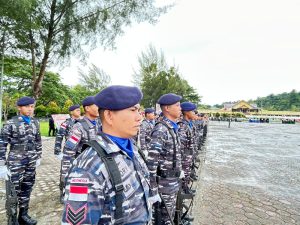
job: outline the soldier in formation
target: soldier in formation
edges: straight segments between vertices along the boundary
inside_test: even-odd
[[[161,199],[161,203],[156,203],[154,217],[154,224],[171,224],[175,217],[175,209],[177,196],[180,186],[180,180],[184,175],[182,171],[181,159],[180,142],[178,134],[178,129],[177,120],[179,119],[181,112],[180,101],[183,97],[172,93],[161,95],[157,103],[161,106],[163,116],[159,122],[158,121],[152,131],[150,145],[147,163],[150,173],[151,188],[154,193],[159,195]]]
[[[62,187],[64,187],[65,181],[65,177],[71,165],[74,160],[82,151],[82,146],[86,143],[91,140],[95,140],[97,134],[100,130],[100,126],[98,118],[99,116],[98,110],[98,106],[95,104],[95,100],[94,96],[89,96],[82,101],[82,105],[84,110],[84,116],[82,119],[78,119],[73,126],[65,143],[63,151],[63,156],[61,166],[61,179]]]
[[[152,192],[149,185],[149,181],[150,175],[144,160],[140,154],[132,139],[137,134],[142,118],[139,112],[140,107],[139,103],[142,98],[142,93],[138,88],[125,86],[111,86],[98,93],[95,97],[95,103],[99,108],[99,112],[102,123],[102,129],[97,135],[95,140],[89,142],[89,147],[78,157],[74,161],[66,179],[66,194],[63,215],[61,224],[148,224],[151,219],[151,210],[153,201]]]
[[[33,186],[35,182],[36,169],[41,163],[42,150],[41,137],[39,127],[39,122],[34,118],[32,116],[34,112],[35,104],[35,99],[28,97],[22,97],[17,101],[18,115],[7,121],[1,132],[0,141],[0,173],[5,179],[9,170],[10,173],[10,178],[16,191],[19,211],[18,214],[18,223],[24,225],[33,225],[37,224],[37,221],[29,216],[28,214],[30,198]],[[10,146],[7,158],[6,155],[8,145]]]
[[[149,145],[151,138],[151,133],[153,128],[155,124],[155,110],[152,108],[146,108],[144,111],[145,115],[145,119],[142,122],[139,133],[140,147],[146,157],[148,156]]]
[[[62,148],[62,143],[63,139],[67,140],[74,124],[80,119],[81,114],[80,105],[76,104],[69,107],[70,117],[71,118],[66,119],[60,126],[59,130],[56,135],[56,137],[54,149],[54,153],[56,157],[60,160],[62,160],[63,156],[63,154],[61,150]],[[63,201],[64,191],[64,177],[62,177],[62,168],[60,171],[60,180],[59,184],[60,194],[60,199],[61,203]],[[62,162],[61,164],[61,169],[62,167]]]
[[[59,129],[56,135],[55,145],[54,149],[54,153],[61,161],[62,157],[62,151],[61,153],[62,146],[62,142],[65,137],[65,141],[69,135],[70,131],[77,120],[80,119],[81,113],[80,109],[80,105],[74,105],[69,107],[70,116],[71,117],[67,119],[61,124]]]

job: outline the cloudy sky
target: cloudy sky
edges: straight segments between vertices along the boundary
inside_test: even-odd
[[[254,99],[259,96],[289,92],[293,89],[300,90],[300,0],[173,0],[176,4],[168,13],[161,16],[158,24],[152,25],[146,23],[134,25],[125,29],[125,34],[117,39],[116,50],[112,51],[104,50],[100,48],[93,50],[90,54],[89,62],[98,66],[111,76],[113,84],[121,84],[130,85],[132,80],[133,68],[137,68],[137,57],[141,52],[146,50],[151,42],[159,50],[161,49],[164,53],[169,65],[177,65],[181,74],[198,92],[203,97],[202,102],[206,104],[219,104],[226,101]],[[64,83],[72,85],[78,83],[77,75],[79,62],[73,58],[70,65],[59,71],[63,78]],[[166,2],[166,0],[161,0],[157,2]]]

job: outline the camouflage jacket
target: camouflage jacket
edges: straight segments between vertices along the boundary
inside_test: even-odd
[[[151,140],[151,133],[154,126],[154,125],[151,121],[147,120],[143,120],[143,121],[140,128],[139,135],[140,141],[140,145],[141,149],[146,156],[148,155],[149,145],[149,144]]]
[[[17,116],[7,121],[7,122],[3,127],[1,132],[0,139],[0,161],[5,161],[6,153],[8,144],[10,144],[9,156],[20,156],[20,158],[26,157],[28,156],[36,158],[36,159],[41,158],[42,152],[42,147],[40,131],[38,119],[32,118],[30,124],[26,124],[21,116]]]
[[[96,122],[97,122],[95,127],[90,121],[89,121],[87,117],[85,117],[82,119],[77,121],[72,128],[70,132],[69,136],[66,141],[65,144],[63,151],[62,168],[61,172],[64,177],[66,174],[73,160],[82,152],[82,148],[83,144],[88,142],[90,140],[94,140],[96,139],[96,135],[100,132],[101,127],[97,119]],[[87,126],[86,128],[84,127]]]
[[[55,146],[54,150],[54,154],[59,154],[61,151],[62,143],[64,136],[66,140],[69,135],[69,133],[76,121],[76,120],[71,117],[71,118],[66,119],[60,126],[60,127],[56,135]]]
[[[174,131],[173,127],[169,120],[164,116],[161,121],[156,123],[153,129],[151,136],[150,147],[147,162],[148,168],[150,172],[151,189],[156,194],[158,190],[161,193],[174,193],[178,191],[179,187],[179,176],[182,169],[181,160],[180,141],[178,135],[178,133]],[[167,127],[160,122],[166,123]]]
[[[181,145],[181,151],[183,159],[182,158],[183,162],[188,156],[193,156],[196,148],[195,144],[194,127],[192,126],[190,126],[189,121],[188,121],[184,119],[179,122],[178,123],[179,129],[178,131],[180,139]]]
[[[64,208],[62,220],[62,224],[100,224],[114,224],[115,220],[115,192],[110,179],[106,166],[93,148],[87,148],[80,156],[74,160],[73,164],[66,178],[66,191]],[[149,172],[144,161],[134,145],[134,158],[132,159],[104,134],[100,133],[95,140],[102,146],[104,150],[114,158],[116,162],[121,175],[121,179],[124,187],[123,194],[123,212],[124,224],[147,224],[151,219],[151,207],[149,199],[150,192],[149,185]]]

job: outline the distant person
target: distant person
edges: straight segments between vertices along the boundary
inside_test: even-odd
[[[52,117],[53,116],[50,116],[49,121],[49,127],[48,136],[51,136],[50,133],[51,135],[51,130],[52,132],[52,137],[53,136],[55,136],[55,126],[54,121]]]

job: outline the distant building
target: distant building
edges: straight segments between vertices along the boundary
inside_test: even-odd
[[[252,112],[259,112],[260,110],[257,106],[256,104],[252,104],[245,102],[247,101],[242,100],[234,103],[225,103],[224,106],[223,110],[233,112],[241,112],[246,114]]]

